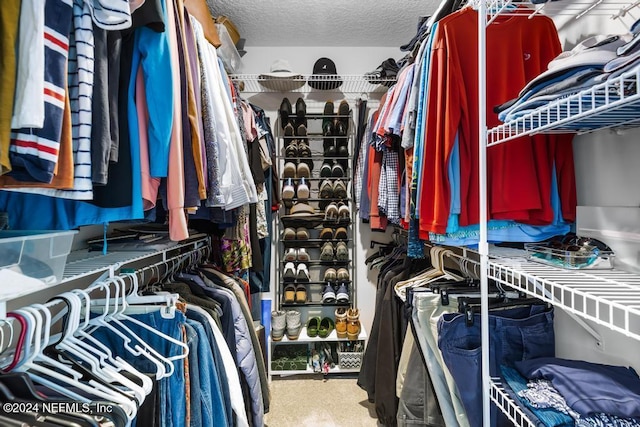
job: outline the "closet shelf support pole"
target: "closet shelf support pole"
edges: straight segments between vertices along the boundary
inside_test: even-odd
[[[487,179],[486,175],[487,163],[486,95],[486,43],[487,13],[485,1],[481,0],[478,4],[478,75],[479,83],[478,88],[479,92],[478,97],[479,106],[478,123],[479,173],[479,193],[480,197],[479,204],[479,214],[480,236],[479,243],[481,278],[481,357],[483,417],[483,427],[490,427],[490,403],[491,381],[489,367],[489,333],[488,310],[488,266],[487,203]]]

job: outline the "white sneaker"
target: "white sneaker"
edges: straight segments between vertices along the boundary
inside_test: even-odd
[[[294,263],[292,262],[287,262],[285,265],[283,274],[283,278],[286,279],[292,280],[296,278],[296,268]]]
[[[310,277],[309,272],[307,267],[305,263],[300,263],[297,268],[296,275],[296,279],[299,281],[309,281]]]
[[[310,259],[309,255],[306,250],[305,248],[299,248],[297,251],[297,260],[303,262],[308,262]]]

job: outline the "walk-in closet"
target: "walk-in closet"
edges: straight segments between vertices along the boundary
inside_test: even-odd
[[[0,9],[0,427],[64,427],[640,427],[640,86],[640,2],[628,0],[392,0],[381,2],[202,0],[3,0]]]

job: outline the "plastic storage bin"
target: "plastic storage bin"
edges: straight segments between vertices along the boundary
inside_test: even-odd
[[[73,238],[77,231],[0,231],[0,269],[8,268],[20,273],[43,281],[48,284],[54,284],[59,282],[63,276],[67,257],[71,249]]]
[[[338,351],[338,364],[341,369],[361,369],[362,359],[364,352],[346,352]]]

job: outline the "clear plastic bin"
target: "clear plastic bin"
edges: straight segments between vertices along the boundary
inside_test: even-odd
[[[28,276],[36,278],[48,284],[54,284],[60,282],[63,276],[67,257],[72,247],[73,238],[77,231],[11,231],[0,231],[0,269],[7,268]]]
[[[232,40],[225,26],[221,24],[215,24],[222,44],[217,50],[218,54],[222,60],[227,73],[238,74],[242,69],[242,62],[241,57]]]

